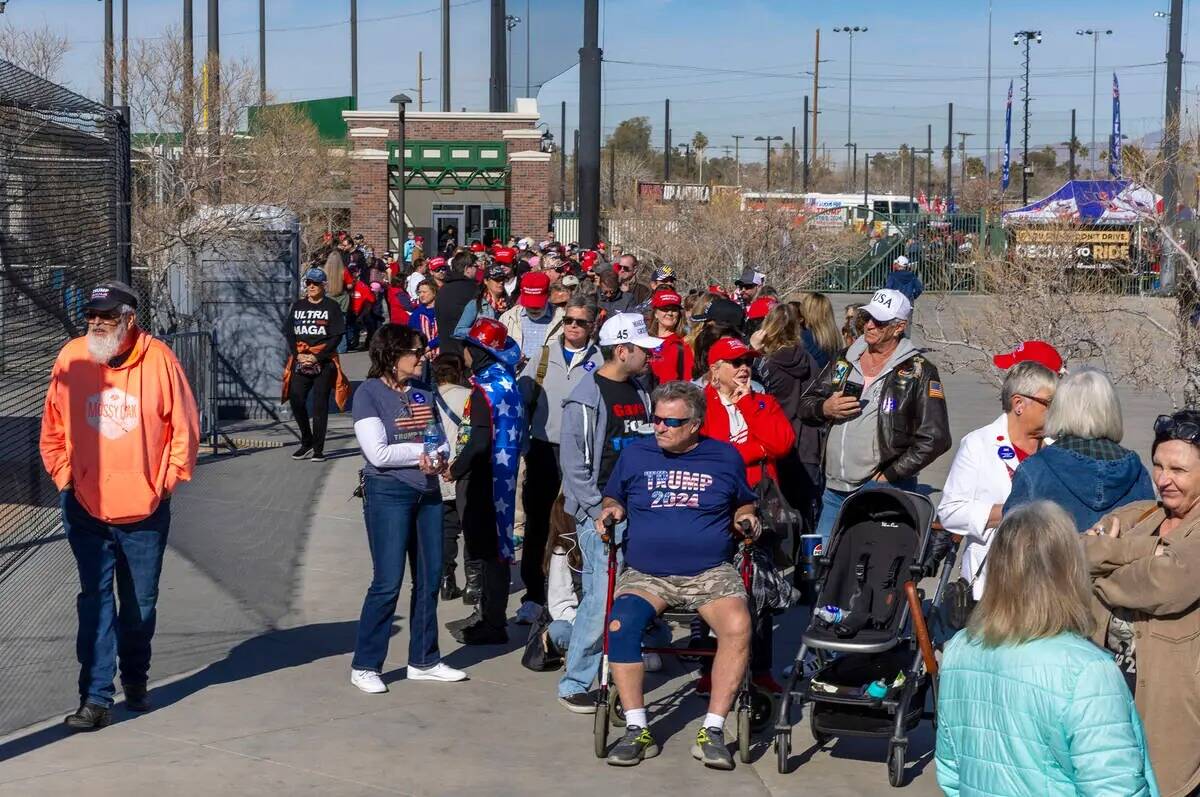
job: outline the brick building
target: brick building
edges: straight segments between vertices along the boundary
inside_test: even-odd
[[[514,235],[538,237],[545,233],[550,219],[549,183],[550,153],[543,151],[536,99],[518,99],[515,113],[406,111],[405,212],[408,227],[426,239],[426,252],[432,251],[451,226],[459,243]],[[396,108],[376,111],[344,111],[342,115],[347,124],[352,188],[351,227],[377,249],[399,250],[397,145],[398,121]]]

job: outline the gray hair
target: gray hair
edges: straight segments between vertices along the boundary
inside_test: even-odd
[[[1013,397],[1019,395],[1031,397],[1036,396],[1039,391],[1046,390],[1053,396],[1058,385],[1057,375],[1047,367],[1035,361],[1023,361],[1012,366],[1006,373],[1001,389],[1001,404],[1005,412],[1011,411]]]
[[[595,322],[598,312],[597,305],[592,295],[584,292],[573,291],[564,308],[564,312],[571,309],[583,309],[588,311],[591,320]]]
[[[703,391],[697,386],[689,382],[681,381],[671,381],[662,384],[655,388],[651,396],[651,404],[653,409],[660,401],[682,400],[688,405],[691,419],[702,424],[705,417],[706,403]]]
[[[1119,443],[1123,437],[1123,424],[1121,407],[1114,387],[1105,373],[1095,368],[1085,367],[1074,370],[1062,379],[1057,388],[1055,399],[1048,412],[1044,429],[1047,436],[1053,437],[1072,436],[1089,439],[1106,439]]]

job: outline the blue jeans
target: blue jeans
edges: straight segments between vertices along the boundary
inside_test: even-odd
[[[845,501],[852,495],[859,491],[884,487],[893,487],[907,491],[915,491],[918,485],[917,478],[900,479],[897,483],[878,482],[873,480],[867,481],[856,490],[845,492],[826,487],[822,495],[821,504],[821,512],[815,533],[822,535],[822,548],[827,552],[830,537],[839,512]]]
[[[80,581],[80,592],[77,598],[78,630],[76,644],[77,658],[80,664],[79,689],[81,700],[109,707],[113,702],[115,672],[119,663],[122,683],[128,685],[147,684],[151,657],[151,642],[155,631],[158,588],[170,522],[170,501],[165,499],[148,518],[129,524],[111,525],[90,516],[74,497],[73,491],[65,490],[60,498],[64,528],[76,562]]]
[[[602,650],[603,629],[606,607],[608,568],[607,552],[593,521],[587,519],[577,523],[577,536],[582,558],[582,597],[578,606],[566,662],[566,670],[558,685],[558,695],[562,698],[588,691],[598,674]],[[616,539],[621,539],[627,525],[621,522],[615,529]],[[618,549],[618,568],[623,561],[623,553]]]
[[[415,547],[413,582],[411,591],[408,666],[427,668],[440,662],[436,613],[443,551],[441,492],[422,492],[388,476],[366,476],[363,510],[373,567],[373,578],[362,605],[352,668],[381,672],[386,656],[409,546]]]

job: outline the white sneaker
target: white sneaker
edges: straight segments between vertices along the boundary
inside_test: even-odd
[[[350,677],[351,684],[366,693],[373,694],[384,693],[388,691],[387,687],[383,682],[379,674],[373,671],[357,669],[352,669],[351,678]]]
[[[663,663],[659,654],[652,652],[642,653],[642,658],[644,666],[645,672],[658,672],[662,669]]]
[[[407,666],[407,679],[413,681],[422,681],[456,682],[467,680],[468,676],[466,672],[452,668],[440,661],[431,667],[422,669],[411,665]]]
[[[524,601],[516,613],[515,622],[520,625],[529,625],[536,621],[540,615],[542,610],[542,605],[529,601]]]

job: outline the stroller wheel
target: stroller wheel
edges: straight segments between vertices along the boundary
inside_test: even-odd
[[[736,723],[739,760],[743,763],[750,764],[751,756],[751,708],[743,702],[737,709]]]
[[[780,731],[776,733],[774,742],[777,759],[777,769],[780,774],[787,774],[791,748],[791,736],[789,731]]]
[[[890,748],[887,762],[888,768],[888,777],[890,785],[894,787],[899,787],[904,785],[905,777],[905,758],[906,746],[902,744],[893,744]]]
[[[828,734],[818,729],[815,713],[815,705],[809,704],[809,721],[811,734],[815,742],[820,746],[824,746],[832,737]]]
[[[604,758],[607,754],[607,745],[609,730],[609,713],[610,699],[607,693],[602,692],[598,702],[594,716],[594,753],[597,758]]]
[[[751,726],[754,731],[760,731],[768,726],[775,711],[775,701],[770,694],[760,690],[752,688],[750,694],[750,716]]]

